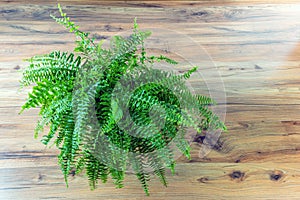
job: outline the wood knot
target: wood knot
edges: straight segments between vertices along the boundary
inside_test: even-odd
[[[207,183],[209,179],[206,177],[202,177],[198,179],[197,180],[197,181],[203,183]]]
[[[199,145],[206,145],[210,148],[218,152],[223,153],[228,153],[231,149],[232,148],[228,148],[223,141],[222,142],[220,138],[218,138],[208,135],[200,135],[198,134],[194,136],[193,141]],[[203,132],[205,133],[206,131],[204,130]]]
[[[14,67],[15,70],[19,70],[21,67],[18,65]]]
[[[201,144],[202,144],[205,138],[206,137],[202,135],[198,135],[198,134],[193,138],[193,142],[195,142]]]
[[[278,170],[273,171],[270,175],[270,180],[275,181],[280,181],[278,180],[282,179],[283,175],[284,175],[282,171]]]
[[[233,180],[243,181],[245,176],[245,173],[244,173],[240,171],[233,171],[233,172],[229,174],[229,177]]]
[[[205,16],[209,14],[207,11],[198,11],[200,12],[195,12],[190,15],[194,16]]]
[[[256,64],[255,65],[255,69],[259,70],[264,69],[262,67]]]
[[[74,169],[72,169],[69,174],[70,175],[74,177],[76,174],[76,170]]]
[[[249,124],[248,124],[244,122],[238,122],[238,124],[242,126],[244,128],[249,128]]]
[[[41,182],[46,178],[46,176],[40,173],[38,175],[38,181]]]

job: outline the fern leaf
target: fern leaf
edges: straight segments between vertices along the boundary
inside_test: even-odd
[[[162,162],[162,160],[158,154],[157,152],[152,152],[150,153],[149,153],[147,157],[148,157],[150,167],[154,170],[155,176],[156,174],[159,178],[161,183],[166,187],[167,187],[167,183],[165,175],[165,167]]]
[[[178,62],[165,56],[161,55],[159,56],[153,56],[147,57],[147,61],[151,63],[165,61],[165,62],[173,65],[177,65],[178,63]]]
[[[74,134],[74,125],[75,127],[74,118],[71,110],[64,115],[64,119],[60,127],[60,131],[64,137],[62,146],[60,147],[60,151],[61,151],[58,157],[59,159],[59,163],[63,172],[65,179],[66,183],[68,184],[67,178],[71,170],[71,169],[76,167],[75,162],[75,158],[80,148],[80,135],[78,134]]]
[[[141,155],[138,155],[130,154],[129,158],[131,162],[131,164],[136,175],[141,184],[143,189],[147,196],[149,196],[149,188],[148,181],[150,180],[150,176],[149,175],[145,170],[146,165],[145,164]]]
[[[77,72],[81,65],[81,57],[79,56],[75,59],[74,54],[65,52],[61,53],[59,51],[55,51],[51,53],[46,55],[32,57],[32,58],[27,60],[30,64],[23,72],[23,76],[21,82],[22,86],[27,86],[33,83],[46,81],[53,82],[69,80],[73,80]]]
[[[95,189],[97,185],[99,179],[101,179],[104,184],[107,180],[109,172],[109,168],[104,164],[103,164],[95,157],[93,155],[89,150],[86,150],[85,153],[85,163],[86,173],[88,177],[91,189]]]

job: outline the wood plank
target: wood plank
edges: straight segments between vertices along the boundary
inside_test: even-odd
[[[161,38],[162,42],[158,43],[154,40],[149,40],[149,45],[157,45],[152,53],[165,51],[176,58],[182,59],[175,52],[187,52],[188,58],[200,66],[200,72],[205,75],[204,79],[196,76],[190,81],[196,92],[207,94],[212,90],[226,96],[215,109],[221,112],[226,110],[226,123],[229,133],[222,133],[216,145],[203,157],[199,156],[204,148],[202,137],[191,138],[192,160],[188,161],[179,154],[177,172],[175,176],[168,175],[169,187],[164,189],[156,178],[151,183],[151,196],[146,198],[135,177],[129,172],[124,189],[115,189],[111,182],[105,185],[100,185],[96,191],[90,192],[86,178],[82,175],[70,178],[70,189],[66,188],[60,171],[57,165],[57,150],[45,148],[38,140],[33,140],[33,132],[38,115],[38,108],[25,112],[20,117],[18,113],[30,88],[18,92],[21,70],[28,64],[22,60],[37,54],[47,53],[54,49],[70,52],[74,47],[74,37],[48,17],[50,13],[57,13],[56,2],[15,0],[0,2],[0,175],[0,199],[145,199],[299,199],[300,173],[298,169],[300,154],[300,85],[299,78],[300,44],[299,40],[300,28],[300,1],[266,0],[186,1],[100,1],[91,0],[77,1],[66,0],[61,2],[72,19],[82,27],[84,31],[88,31],[98,39],[109,38],[114,35],[130,31],[134,17],[138,17],[139,26],[144,29],[156,30],[153,35]],[[182,71],[187,70],[188,65],[184,63],[173,70]],[[190,45],[183,43],[190,37]],[[225,89],[219,86],[222,79]],[[220,76],[215,75],[216,70]]]
[[[140,188],[133,175],[128,174],[126,178],[127,184],[123,189],[115,189],[111,182],[105,184],[100,184],[98,188],[94,191],[89,190],[84,177],[78,176],[70,178],[70,186],[68,189],[64,184],[59,169],[54,165],[39,167],[23,167],[22,171],[17,167],[0,168],[1,180],[6,184],[1,184],[0,191],[1,197],[8,199],[23,199],[25,200],[34,198],[39,199],[80,199],[89,197],[89,199],[175,199],[236,199],[240,198],[249,199],[297,199],[300,193],[298,186],[300,173],[298,163],[277,164],[271,163],[263,163],[259,164],[251,163],[242,164],[204,163],[192,163],[187,164],[179,164],[177,168],[177,172],[175,176],[168,175],[169,186],[166,188],[161,187],[157,179],[151,180],[151,196],[146,198]],[[8,175],[14,174],[13,178]]]

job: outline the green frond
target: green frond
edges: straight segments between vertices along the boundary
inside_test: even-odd
[[[81,57],[79,56],[75,58],[74,54],[65,52],[62,53],[58,51],[55,51],[45,55],[39,56],[35,56],[27,60],[30,64],[23,72],[21,83],[23,86],[27,86],[33,83],[46,81],[53,82],[64,81],[69,80],[73,80],[77,72],[81,65]]]
[[[74,128],[75,126],[74,117],[71,111],[65,113],[63,117],[64,119],[61,123],[59,133],[60,131],[59,135],[63,135],[63,142],[59,148],[60,149],[60,153],[58,157],[59,163],[61,166],[62,171],[64,175],[66,183],[68,182],[67,179],[71,169],[76,167],[76,161],[75,157],[76,157],[78,152],[80,149],[81,141],[80,137],[81,138],[80,134],[74,134]]]
[[[96,188],[99,179],[104,183],[107,181],[109,173],[110,173],[109,169],[106,165],[102,163],[95,157],[94,157],[92,153],[87,150],[84,154],[85,159],[85,163],[86,173],[88,177],[90,185],[90,186],[92,190]]]
[[[197,95],[199,94],[195,95],[198,100],[199,104],[204,106],[209,105],[216,105],[216,101],[209,97],[202,95]]]
[[[167,183],[165,175],[165,168],[162,158],[161,160],[161,155],[160,155],[156,152],[152,152],[150,153],[149,153],[147,157],[148,157],[149,166],[154,170],[154,174],[159,177],[161,183],[166,187],[167,187]]]
[[[176,136],[173,141],[174,141],[174,142],[179,150],[190,160],[191,158],[190,152],[191,148],[188,142],[186,141],[184,137],[185,135],[185,131],[182,127],[178,132]]]
[[[175,166],[174,153],[172,149],[171,150],[169,146],[165,146],[164,148],[158,149],[156,151],[165,167],[169,168],[174,175],[175,172]]]
[[[28,94],[29,97],[27,101],[22,107],[22,108],[20,112],[21,113],[26,109],[37,107],[41,105],[42,105],[46,106],[50,104],[57,95],[57,91],[59,89],[57,88],[50,83],[51,82],[37,82],[37,85],[33,87],[33,88],[32,92]]]
[[[79,174],[84,170],[86,166],[85,165],[86,159],[84,155],[81,155],[78,159],[76,165],[75,170],[76,168],[75,174]]]
[[[141,184],[143,189],[147,196],[149,196],[149,187],[148,183],[150,179],[150,178],[149,174],[145,171],[146,165],[143,160],[144,158],[140,155],[138,155],[130,154],[129,159],[130,162],[134,171],[135,171],[137,177]]]
[[[137,51],[138,46],[143,44],[144,40],[150,36],[151,34],[151,32],[147,31],[139,31],[137,28],[137,26],[134,26],[134,28],[133,35],[132,33],[129,37],[125,38],[121,36],[114,36],[111,41],[111,49],[113,53],[113,60],[116,60],[125,59],[129,56],[130,56]]]
[[[196,70],[197,72],[198,67],[193,67],[193,68],[184,73],[182,76],[184,79],[189,79],[193,72],[194,73]]]
[[[38,127],[43,127],[47,125],[50,125],[50,129],[48,135],[44,135],[42,140],[43,144],[47,145],[57,132],[60,126],[62,120],[64,120],[63,115],[71,109],[70,105],[72,96],[70,94],[65,96],[60,96],[60,95],[56,97],[55,101],[52,101],[50,105],[46,107],[42,107],[40,114],[42,116],[40,121],[39,122],[35,131],[36,136],[37,135],[41,132]],[[61,143],[57,141],[62,139],[58,134],[58,137],[55,142],[57,145]]]
[[[177,65],[178,63],[178,62],[165,56],[161,55],[159,56],[149,56],[147,59],[147,61],[151,63],[165,61],[165,62],[173,65]]]
[[[110,174],[113,180],[114,180],[114,184],[115,184],[117,188],[121,188],[123,187],[123,183],[122,183],[124,179],[125,172],[123,171],[118,170],[114,168],[110,168]]]

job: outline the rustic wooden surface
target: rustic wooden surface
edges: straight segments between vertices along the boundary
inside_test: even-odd
[[[162,28],[177,31],[189,37],[207,51],[221,75],[226,89],[227,100],[223,105],[227,108],[226,121],[229,133],[223,133],[216,148],[203,158],[198,157],[201,144],[194,142],[191,162],[179,157],[176,176],[168,176],[169,187],[164,189],[156,179],[151,182],[150,197],[145,196],[134,176],[128,174],[124,189],[115,189],[111,183],[100,185],[96,191],[89,191],[87,180],[84,176],[70,177],[70,187],[66,188],[60,171],[57,165],[56,153],[55,149],[45,149],[39,140],[33,140],[33,131],[37,117],[38,110],[27,111],[20,117],[18,113],[28,90],[19,92],[20,69],[27,65],[21,60],[37,54],[46,53],[53,49],[72,50],[74,37],[50,19],[48,14],[56,12],[56,2],[36,1],[0,1],[0,199],[129,199],[191,199],[300,199],[300,42],[300,1],[285,1],[281,0],[265,1],[260,0],[250,1],[177,1],[119,2],[88,0],[82,1],[60,1],[72,19],[78,23],[84,30],[90,32],[99,38],[108,38],[113,35],[130,29],[133,18],[137,16],[141,28]],[[192,46],[189,53],[198,56]],[[215,79],[208,76],[207,79]]]

